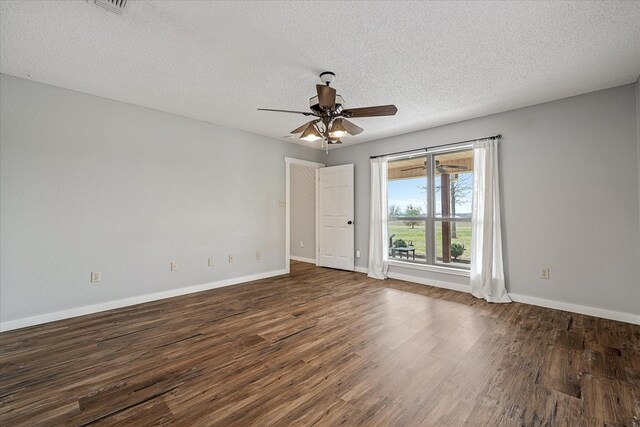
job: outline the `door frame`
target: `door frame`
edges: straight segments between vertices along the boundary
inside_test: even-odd
[[[291,224],[290,201],[290,181],[291,177],[290,168],[291,163],[315,169],[323,168],[326,164],[288,157],[285,157],[285,239],[285,269],[287,274],[290,273],[291,249],[291,244],[290,240],[291,236],[291,232],[290,228]],[[316,180],[316,196],[315,194],[316,203],[315,210],[317,211],[318,200],[317,183],[317,177]],[[316,237],[316,247],[314,251],[317,264],[317,235]],[[316,219],[316,231],[317,229],[317,217]]]

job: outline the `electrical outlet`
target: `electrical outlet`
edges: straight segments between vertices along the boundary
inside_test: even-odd
[[[541,279],[549,279],[550,275],[550,271],[549,268],[543,268],[541,271]]]
[[[178,267],[177,268],[177,263],[175,262],[171,262],[170,267],[171,271],[177,271]]]
[[[304,241],[300,241],[300,246],[301,248],[304,247]]]
[[[229,254],[228,257],[228,261],[229,263],[233,263],[234,261],[234,256],[231,254]]]
[[[207,263],[208,267],[213,267],[214,265],[214,263],[213,258],[209,257]]]
[[[360,258],[361,257],[361,253],[360,250],[357,250],[356,253],[356,258]]]
[[[100,282],[100,272],[91,272],[91,277],[90,281],[93,282]]]
[[[259,252],[256,252],[256,258],[257,260],[261,260],[262,259],[261,252],[257,251]]]

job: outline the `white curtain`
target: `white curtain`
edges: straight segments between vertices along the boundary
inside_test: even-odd
[[[472,259],[470,277],[471,291],[474,296],[496,303],[511,302],[506,290],[504,277],[501,232],[498,161],[498,139],[487,139],[473,142],[474,165],[473,172],[472,225],[471,259]]]
[[[371,158],[371,181],[370,204],[369,243],[368,276],[377,279],[385,279],[387,276],[388,264],[388,254],[389,250],[388,245],[387,216],[387,161],[386,157]]]

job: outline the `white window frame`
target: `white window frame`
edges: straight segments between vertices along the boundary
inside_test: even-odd
[[[469,277],[469,273],[470,265],[445,263],[436,261],[436,249],[435,228],[436,222],[458,222],[471,223],[471,219],[462,219],[460,218],[436,216],[435,195],[435,156],[444,153],[472,150],[473,147],[471,143],[463,143],[444,147],[437,147],[418,152],[413,152],[395,156],[389,157],[388,162],[390,162],[420,157],[425,157],[427,164],[427,174],[425,178],[427,191],[427,211],[424,216],[414,217],[393,217],[397,219],[412,219],[421,221],[425,221],[425,235],[426,251],[425,262],[417,261],[393,259],[389,258],[389,264],[419,270],[436,272]],[[431,229],[431,233],[426,232]]]

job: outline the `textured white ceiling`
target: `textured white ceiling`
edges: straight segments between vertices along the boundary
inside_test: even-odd
[[[395,117],[352,119],[366,131],[357,137],[345,138],[345,144],[363,142],[633,82],[640,72],[640,2],[294,2],[129,1],[123,16],[112,14],[87,1],[1,1],[0,5],[0,72],[281,139],[308,118],[301,116],[256,111],[257,107],[305,110],[321,71],[329,70],[338,74],[334,85],[350,107],[395,103],[399,110]]]

